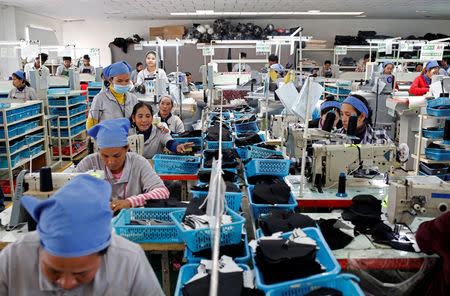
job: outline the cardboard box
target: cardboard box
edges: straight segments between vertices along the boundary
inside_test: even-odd
[[[183,26],[165,26],[164,29],[164,33],[165,39],[169,39],[165,37],[167,36],[180,36],[184,35],[185,29],[185,27]]]
[[[156,40],[156,37],[159,37],[160,39],[164,39],[164,27],[151,27],[149,30],[150,40]]]
[[[181,40],[183,38],[183,34],[179,34],[175,35],[164,35],[164,39],[167,40],[173,40],[177,39],[177,38]]]

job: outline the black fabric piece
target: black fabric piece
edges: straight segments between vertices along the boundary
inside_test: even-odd
[[[298,213],[291,211],[287,211],[280,209],[270,211],[264,218],[259,219],[259,224],[265,236],[269,236],[277,232],[288,232],[298,228],[312,227],[316,227],[315,221],[308,216]]]
[[[238,165],[237,159],[240,158],[235,149],[223,149],[222,152],[222,168],[236,168]],[[218,159],[218,150],[205,150],[204,153],[204,168],[211,168],[212,166],[213,159]]]
[[[304,295],[307,296],[345,296],[342,292],[332,288],[325,287],[321,287],[321,288],[314,290]]]
[[[256,121],[256,117],[253,113],[252,115],[245,115],[239,118],[240,119],[235,119],[235,124],[240,124],[247,123],[251,122]]]
[[[320,122],[321,118],[320,117],[313,120],[309,121],[308,127],[311,128],[319,128],[320,126]]]
[[[405,242],[405,243],[397,241],[397,236],[394,232],[391,227],[381,222],[374,226],[371,233],[372,237],[376,243],[388,245],[395,249],[412,252],[416,252],[412,246],[412,242]]]
[[[273,184],[256,184],[254,188],[253,187],[253,192],[252,199],[255,204],[287,204],[289,200],[291,191],[289,186],[282,180],[280,180]]]
[[[219,253],[219,258],[220,258],[224,255],[234,258],[240,258],[245,256],[245,242],[243,238],[240,243],[232,245],[222,246],[220,246]],[[212,249],[210,248],[194,253],[193,252],[194,257],[203,258],[205,258],[211,260],[212,254]]]
[[[231,182],[225,182],[226,188],[226,192],[241,192],[241,191],[237,185]],[[205,184],[205,185],[197,186],[193,186],[192,185],[191,190],[196,191],[209,191],[209,184]]]
[[[151,199],[146,201],[145,206],[147,208],[185,208],[187,207],[187,203],[182,202],[176,199],[172,199],[168,198],[170,199],[160,200],[153,200]]]
[[[237,272],[225,273],[219,272],[219,280],[217,294],[219,296],[238,295],[244,295],[243,288],[243,272]],[[209,296],[210,276],[209,274],[201,278],[185,285],[183,287],[181,290],[183,296]]]
[[[228,120],[229,120],[229,116],[228,118],[223,115],[222,116],[219,114],[214,115],[211,119],[211,122],[220,122],[220,121],[222,118],[222,122],[224,122]]]
[[[264,184],[268,184],[268,185],[277,183],[282,180],[280,177],[271,175],[255,175],[257,176],[248,177],[247,180],[248,184],[251,185]]]
[[[207,204],[205,201],[206,197],[202,198],[195,198],[191,200],[187,206],[185,214],[182,220],[184,223],[186,216],[192,215],[195,215],[200,216],[206,214],[206,208]]]
[[[238,175],[235,173],[227,170],[223,170],[223,174],[222,176],[225,182],[234,182],[238,181]],[[198,173],[198,178],[200,182],[209,183],[210,181],[211,174],[211,170],[200,170]]]
[[[263,143],[259,143],[261,144],[257,144],[256,146],[267,149],[272,150],[276,150],[276,147],[272,145],[270,145]]]
[[[174,138],[189,138],[202,137],[202,131],[200,130],[193,130],[191,131],[186,131],[182,133],[178,134],[175,134],[171,136]]]
[[[365,234],[370,234],[372,230],[375,225],[381,222],[380,216],[381,214],[381,201],[377,199],[371,195],[359,195],[352,198],[353,204],[349,208],[344,210],[344,211],[341,215],[344,220],[352,222],[355,226],[355,237],[358,233]]]
[[[323,235],[331,250],[335,250],[344,248],[352,242],[353,238],[349,235],[334,227],[334,224],[339,220],[335,219],[321,219],[317,222]]]
[[[316,260],[316,254],[317,250],[315,246],[300,244],[283,239],[278,240],[260,240],[259,245],[256,250],[255,262],[262,274],[265,284],[272,284],[306,277],[323,272],[321,265]]]
[[[208,141],[219,141],[220,131],[220,125],[214,125],[210,127],[209,127],[207,131],[207,134],[205,138]],[[232,141],[231,131],[227,128],[226,127],[222,127],[222,141]]]
[[[244,105],[235,107],[234,108],[235,111],[244,112],[251,112],[252,110],[253,109],[249,106]]]
[[[256,144],[263,142],[263,141],[259,135],[255,133],[252,134],[248,136],[235,139],[235,142],[236,146],[241,147]]]

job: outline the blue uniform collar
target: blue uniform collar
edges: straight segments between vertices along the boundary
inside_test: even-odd
[[[427,84],[430,85],[431,83],[431,78],[430,78],[424,74],[421,75],[424,77],[424,78]]]
[[[168,123],[167,122],[169,119],[170,117],[171,119],[172,115],[170,112],[169,115],[165,118],[164,119],[158,111],[158,115],[161,119],[161,123],[162,122]]]
[[[136,130],[138,134],[143,134],[144,136],[144,142],[148,140],[151,134],[153,125],[150,125],[150,128],[146,131],[140,131],[136,126]]]

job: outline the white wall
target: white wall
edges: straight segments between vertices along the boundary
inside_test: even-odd
[[[149,40],[149,27],[159,27],[169,25],[185,25],[190,23],[186,21],[136,21],[114,20],[106,20],[104,21],[93,21],[71,22],[63,24],[63,30],[64,44],[74,44],[78,47],[95,48],[100,48],[100,58],[102,66],[106,66],[111,63],[111,53],[108,45],[117,37],[127,38],[137,34],[146,40]]]
[[[34,14],[18,9],[16,9],[15,21],[17,40],[25,39],[25,27],[28,25],[33,25],[50,28],[54,29],[59,45],[63,44],[62,26],[63,22],[57,19],[39,15]]]
[[[335,35],[356,35],[359,30],[375,30],[378,34],[405,37],[409,35],[422,36],[428,32],[437,33],[446,33],[450,27],[450,21],[446,20],[410,20],[406,19],[398,20],[392,20],[382,19],[378,20],[370,19],[358,19],[340,20],[336,19],[322,20],[279,19],[277,20],[240,20],[241,23],[253,22],[264,27],[268,23],[272,23],[277,27],[296,27],[300,25],[304,27],[304,34],[312,36],[316,39],[328,40],[327,47],[333,47]],[[63,23],[63,36],[64,44],[75,44],[79,47],[87,47],[100,48],[101,61],[102,65],[108,65],[111,61],[110,51],[108,44],[116,37],[130,37],[136,33],[148,41],[149,35],[149,27],[158,27],[168,25],[180,25],[191,26],[194,20],[146,21],[109,20],[105,21],[88,21],[68,23]],[[311,53],[310,56],[325,59],[330,57]],[[212,23],[213,21],[195,21],[197,23]]]

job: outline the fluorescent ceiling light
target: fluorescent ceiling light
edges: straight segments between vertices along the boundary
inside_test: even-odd
[[[36,25],[31,24],[27,26],[27,27],[31,28],[44,30],[49,31],[55,31],[54,29],[47,27]]]
[[[115,10],[113,11],[109,11],[104,13],[108,15],[114,15],[122,13],[120,12],[122,11]]]
[[[214,10],[196,10],[196,14],[201,15],[214,15]]]
[[[416,13],[428,13],[428,11],[426,10],[416,10]]]
[[[212,10],[198,10],[195,12],[175,12],[169,13],[173,16],[184,16],[188,15],[190,16],[213,15],[270,15],[325,15],[341,15],[358,16],[364,14],[364,12],[323,12],[319,10],[312,10],[305,12],[216,12]]]

